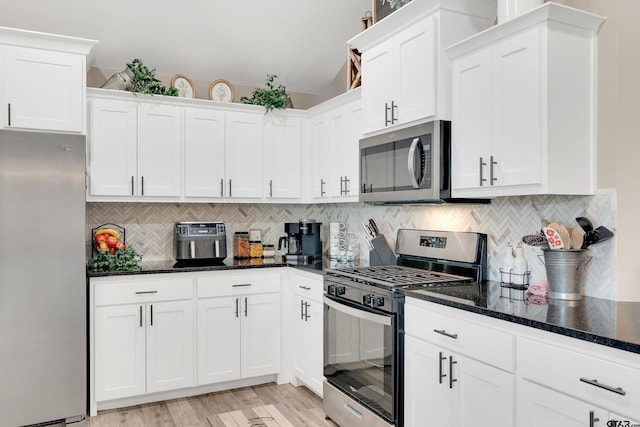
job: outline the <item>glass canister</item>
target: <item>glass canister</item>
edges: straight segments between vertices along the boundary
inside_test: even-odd
[[[249,242],[250,246],[250,257],[253,258],[262,258],[263,254],[263,246],[261,241],[250,240]]]
[[[234,235],[234,253],[235,251],[234,259],[245,259],[250,258],[251,254],[250,250],[249,233],[247,232],[236,232]]]
[[[264,244],[263,247],[263,257],[266,258],[274,258],[276,253],[275,248],[273,244]]]

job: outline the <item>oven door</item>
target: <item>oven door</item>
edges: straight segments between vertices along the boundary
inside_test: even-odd
[[[397,338],[397,319],[394,313],[383,313],[361,306],[357,306],[345,301],[339,301],[332,297],[325,295],[324,300],[324,375],[329,383],[391,423],[395,422],[397,417],[399,385],[398,381]]]

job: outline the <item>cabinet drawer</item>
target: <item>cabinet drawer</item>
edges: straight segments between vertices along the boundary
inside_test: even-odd
[[[258,273],[245,271],[218,273],[199,277],[197,280],[197,294],[198,298],[216,297],[223,296],[245,294],[272,293],[280,291],[280,275],[279,271],[273,272],[268,272],[261,268]]]
[[[95,278],[90,280],[94,287],[95,301],[96,306],[162,301],[192,299],[194,291],[193,286],[193,279],[185,276],[179,277],[168,277],[172,275],[169,274],[165,275],[140,278],[139,277],[133,278],[131,277],[115,279],[111,278]]]
[[[524,378],[583,400],[595,405],[638,419],[640,415],[640,365],[633,367],[621,363],[617,363],[608,357],[600,357],[595,353],[585,353],[572,350],[568,338],[565,346],[526,337],[521,337],[518,343],[519,374]]]
[[[513,373],[515,365],[515,338],[512,333],[487,325],[493,320],[482,316],[414,299],[409,297],[405,306],[405,328],[406,334],[422,339],[469,357],[507,371]]]
[[[291,288],[296,296],[320,302],[322,301],[323,289],[323,279],[321,275],[316,278],[307,277],[297,274],[293,274],[290,276]]]

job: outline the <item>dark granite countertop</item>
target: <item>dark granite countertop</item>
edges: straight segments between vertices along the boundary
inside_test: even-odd
[[[326,257],[322,259],[322,263],[310,264],[293,264],[284,262],[281,256],[277,256],[274,258],[263,258],[241,259],[227,258],[221,263],[217,265],[205,266],[175,267],[175,260],[152,261],[143,261],[140,266],[140,270],[133,271],[87,272],[87,277],[94,277],[117,276],[147,274],[210,271],[231,270],[253,268],[259,268],[282,267],[286,266],[301,269],[319,274],[323,274],[324,270],[341,266],[355,266],[368,265],[358,261],[347,264],[339,263]]]
[[[640,302],[625,302],[586,297],[578,301],[557,300],[527,295],[525,291],[506,287],[497,282],[486,282],[481,284],[431,287],[422,289],[402,290],[403,295],[436,303],[559,334],[615,348],[640,354]]]

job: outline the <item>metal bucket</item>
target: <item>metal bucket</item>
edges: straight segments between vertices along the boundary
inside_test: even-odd
[[[582,290],[584,271],[584,267],[593,258],[587,255],[587,249],[569,250],[559,250],[543,249],[544,262],[550,289],[549,298],[553,299],[572,300],[578,300],[582,299]]]
[[[102,88],[106,89],[125,90],[128,85],[133,81],[134,76],[132,71],[127,67],[125,69],[112,75],[101,87]]]

